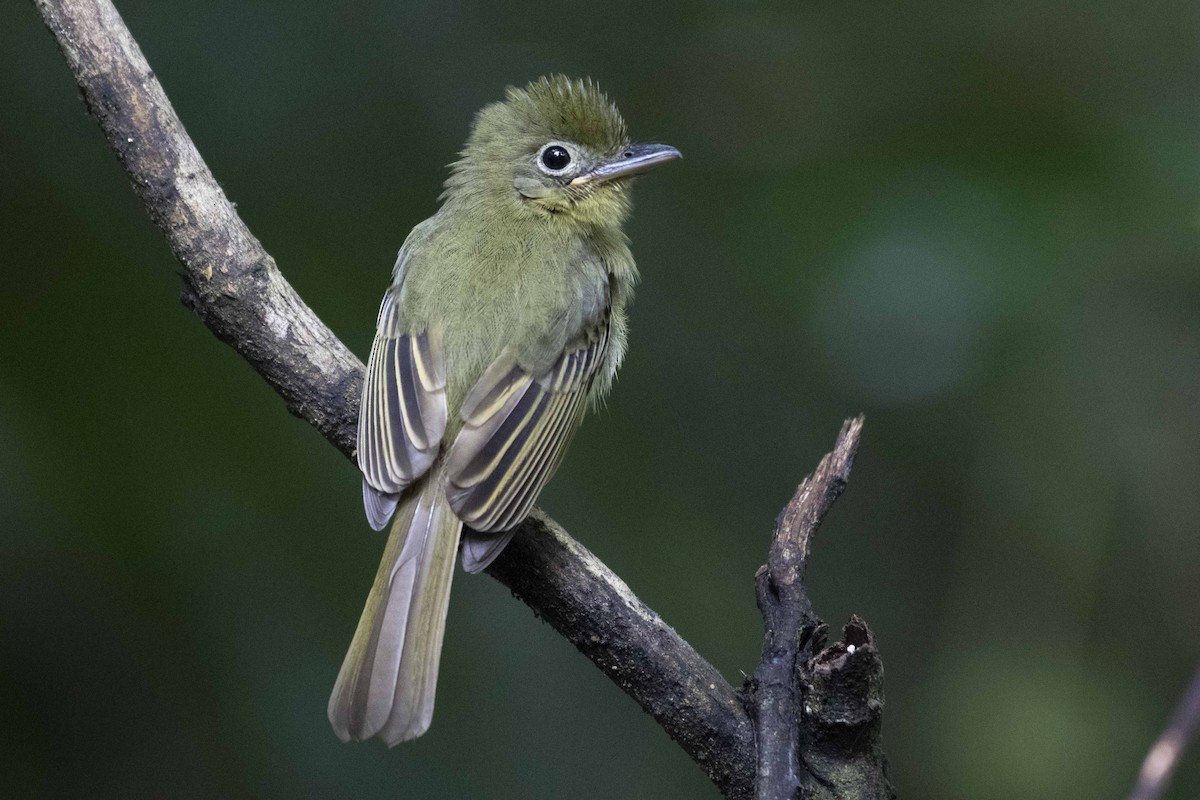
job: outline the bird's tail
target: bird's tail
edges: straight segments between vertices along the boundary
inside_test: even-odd
[[[440,465],[435,463],[423,479],[407,491],[394,518],[382,561],[328,705],[328,717],[337,735],[344,741],[367,739],[377,734],[390,746],[422,735],[430,725],[456,551],[462,525],[447,503]]]

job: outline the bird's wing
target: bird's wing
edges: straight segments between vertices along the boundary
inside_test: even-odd
[[[385,295],[379,314],[376,335],[367,366],[359,417],[357,459],[363,475],[364,506],[372,528],[383,529],[395,508],[399,493],[414,480],[428,470],[438,453],[447,421],[446,376],[440,331],[432,329],[410,334],[402,332],[394,290]]]
[[[468,525],[480,532],[505,531],[520,522],[529,512],[546,482],[553,475],[584,413],[591,385],[603,364],[610,336],[607,315],[596,327],[567,348],[549,370],[536,375],[524,370],[507,351],[489,366],[464,400],[460,413],[464,424],[447,454],[447,497],[455,513]]]

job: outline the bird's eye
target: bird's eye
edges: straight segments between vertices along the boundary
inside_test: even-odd
[[[566,168],[571,162],[571,155],[567,149],[560,145],[552,145],[545,148],[541,155],[542,164],[551,171],[558,172]]]

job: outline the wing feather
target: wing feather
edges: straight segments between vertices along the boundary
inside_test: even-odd
[[[520,367],[508,352],[491,364],[465,399],[460,411],[464,424],[447,455],[447,497],[457,516],[478,532],[506,531],[527,516],[546,482],[554,474],[586,408],[586,400],[608,344],[607,317],[580,344],[565,351],[545,373],[534,376]]]
[[[359,417],[358,462],[364,477],[364,507],[372,527],[382,530],[394,509],[400,492],[428,470],[439,451],[447,420],[446,381],[442,342],[438,330],[404,333],[393,290],[385,295],[379,312],[376,335],[367,366]]]
[[[571,396],[570,402],[562,404],[542,456],[537,458],[528,458],[524,473],[510,492],[512,500],[508,505],[507,513],[493,522],[495,528],[504,529],[513,527],[527,516],[542,489],[559,466],[569,443],[581,420],[586,393],[580,392]]]

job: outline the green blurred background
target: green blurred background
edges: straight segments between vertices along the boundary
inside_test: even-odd
[[[1194,3],[833,3],[477,3],[127,2],[118,5],[215,174],[296,289],[357,354],[364,356],[396,250],[411,226],[428,215],[475,110],[513,84],[553,71],[595,76],[619,104],[638,138],[675,143],[687,157],[641,182],[630,232],[645,277],[633,310],[633,345],[608,409],[586,424],[542,504],[736,684],[757,661],[760,626],[751,584],[776,514],[850,414],[867,413],[865,440],[849,490],[819,535],[809,581],[818,608],[834,626],[856,611],[874,626],[887,670],[884,742],[902,798],[1121,798],[1200,654],[1200,13]],[[383,546],[363,521],[356,472],[178,303],[177,267],[84,110],[58,50],[28,3],[0,8],[0,796],[240,797],[716,798],[705,778],[637,706],[490,578],[459,576],[452,600],[435,726],[422,740],[396,749],[338,743],[325,720],[325,703]],[[1192,755],[1169,796],[1200,795],[1200,754]]]

